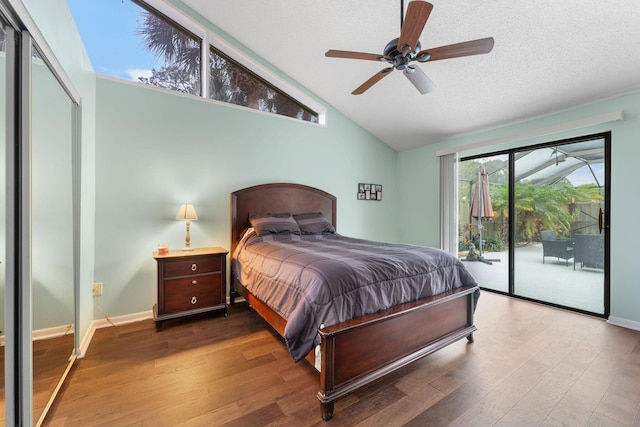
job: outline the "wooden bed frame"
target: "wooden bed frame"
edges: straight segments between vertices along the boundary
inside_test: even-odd
[[[476,328],[473,321],[475,287],[466,287],[390,308],[379,312],[334,325],[319,329],[321,339],[320,386],[317,396],[321,404],[321,414],[324,421],[333,417],[334,401],[412,362],[465,337],[471,342]],[[293,214],[320,212],[336,226],[336,198],[330,194],[315,188],[297,184],[276,183],[253,186],[231,193],[231,254],[244,233],[250,226],[248,219],[249,214],[257,214],[289,212]],[[232,264],[231,269],[231,304],[235,302],[235,297],[242,296],[279,334],[283,335],[286,321],[247,290],[237,278]],[[306,358],[315,365],[315,355],[313,351]]]

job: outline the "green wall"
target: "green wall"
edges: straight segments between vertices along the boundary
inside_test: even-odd
[[[387,241],[397,240],[396,213],[396,152],[334,110],[328,110],[328,126],[322,126],[264,113],[106,78],[97,78],[96,225],[95,280],[105,283],[101,304],[107,315],[113,316],[150,310],[156,299],[156,272],[152,252],[158,244],[166,242],[173,250],[184,246],[185,224],[174,219],[181,203],[194,203],[199,219],[191,224],[191,246],[230,246],[229,196],[232,191],[253,185],[270,182],[296,182],[320,188],[338,196],[338,231],[345,234]],[[383,201],[356,201],[357,182],[370,182],[383,185]]]
[[[611,246],[611,315],[631,322],[633,327],[640,327],[640,313],[640,289],[638,285],[639,265],[637,258],[637,241],[634,237],[638,235],[637,216],[637,174],[640,155],[640,94],[636,93],[607,100],[529,121],[489,131],[461,137],[399,153],[398,158],[398,188],[402,189],[399,199],[400,210],[399,215],[399,240],[438,247],[440,238],[438,221],[439,213],[439,160],[436,156],[436,151],[462,147],[466,145],[525,133],[620,110],[624,111],[624,120],[528,139],[499,144],[481,149],[462,151],[461,156],[489,152],[606,131],[612,131],[610,236]]]

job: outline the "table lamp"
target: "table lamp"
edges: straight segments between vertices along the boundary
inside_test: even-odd
[[[190,220],[199,220],[195,209],[192,204],[182,204],[177,215],[176,216],[176,220],[186,220],[186,230],[185,247],[181,250],[186,251],[190,251],[194,249],[190,247]]]

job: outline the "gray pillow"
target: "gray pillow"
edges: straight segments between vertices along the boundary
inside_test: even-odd
[[[301,231],[297,223],[290,213],[280,213],[278,214],[254,215],[249,215],[249,222],[259,236],[275,233],[293,233],[300,234]]]
[[[316,234],[335,233],[335,227],[320,213],[306,213],[302,214],[297,214],[293,216],[303,234]]]

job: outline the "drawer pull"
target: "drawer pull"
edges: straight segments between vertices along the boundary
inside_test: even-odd
[[[197,264],[195,263],[193,263],[191,267],[191,269],[194,273],[197,269]]]
[[[191,283],[194,285],[198,284],[197,283],[197,280],[194,279],[194,281],[193,279]]]
[[[192,305],[193,304],[196,304],[197,303],[197,299],[194,295],[191,300]]]

